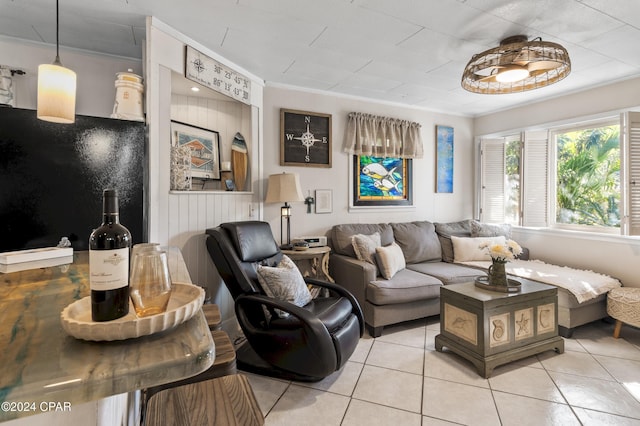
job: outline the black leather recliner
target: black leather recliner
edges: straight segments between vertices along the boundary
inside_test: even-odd
[[[339,285],[306,277],[306,283],[329,289],[329,297],[319,297],[302,307],[267,296],[259,285],[256,269],[258,264],[273,266],[278,264],[283,255],[273,237],[268,223],[256,221],[227,223],[207,230],[206,246],[211,258],[235,301],[235,311],[239,324],[248,341],[236,350],[238,368],[243,370],[292,380],[307,381],[318,381],[340,369],[353,353],[364,330],[364,321],[361,309],[355,297]],[[274,314],[274,308],[290,313],[289,317],[281,318]]]

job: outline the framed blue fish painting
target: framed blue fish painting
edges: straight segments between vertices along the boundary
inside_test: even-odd
[[[454,131],[453,127],[436,125],[436,142],[437,146],[436,159],[436,193],[453,193],[454,137]]]
[[[412,205],[412,160],[408,159],[389,157],[357,156],[353,156],[354,184],[354,206],[407,206]]]

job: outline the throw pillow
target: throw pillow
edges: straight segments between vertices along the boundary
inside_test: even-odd
[[[270,297],[289,302],[301,307],[311,302],[312,296],[299,270],[294,262],[288,256],[284,255],[276,267],[257,265],[257,274],[259,282],[266,294]],[[281,310],[276,310],[277,315],[282,318],[286,318],[289,314]]]
[[[383,247],[378,247],[375,249],[379,268],[382,276],[386,279],[391,279],[399,270],[405,269],[406,265],[405,259],[402,250],[399,245],[394,242],[391,245]]]
[[[376,252],[377,247],[381,246],[381,240],[379,231],[369,235],[357,234],[352,236],[352,243],[357,259],[371,263],[376,264],[373,257]]]
[[[471,223],[471,237],[490,237],[503,236],[507,239],[511,238],[511,224],[487,224],[472,220]]]
[[[454,262],[479,261],[490,261],[491,258],[487,250],[479,247],[482,243],[497,244],[505,244],[506,240],[504,236],[494,237],[482,237],[470,238],[451,236],[453,246],[454,258]]]
[[[463,221],[444,223],[434,223],[436,231],[442,247],[442,259],[446,262],[454,262],[454,258],[453,247],[451,239],[453,235],[460,237],[471,237],[471,220],[463,220]]]

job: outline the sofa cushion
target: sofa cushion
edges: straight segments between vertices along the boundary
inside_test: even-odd
[[[486,275],[485,270],[444,262],[427,262],[423,263],[407,265],[407,269],[431,276],[436,278],[443,282],[446,285],[473,281],[476,277]]]
[[[399,271],[406,268],[406,263],[404,255],[399,245],[395,242],[385,247],[376,247],[376,260],[381,274],[386,280],[390,279]]]
[[[352,245],[357,259],[363,261],[376,265],[375,260],[376,248],[381,246],[380,232],[376,232],[370,235],[358,234],[352,236]]]
[[[483,244],[487,244],[491,246],[496,245],[500,245],[504,246],[506,244],[506,240],[504,236],[490,237],[481,237],[471,238],[451,236],[454,252],[454,261],[457,262],[479,261],[486,260],[490,261],[491,257],[487,248],[484,248]]]
[[[376,232],[380,232],[381,245],[385,246],[393,243],[393,232],[389,224],[340,224],[333,227],[330,232],[331,247],[335,253],[345,255],[353,258],[357,258],[352,245],[352,235],[359,234],[370,235]]]
[[[406,263],[409,264],[430,261],[440,261],[442,258],[442,250],[440,242],[436,233],[434,224],[427,221],[415,221],[417,222],[399,223],[392,223],[391,226],[393,230],[394,238],[403,251]]]
[[[453,246],[451,240],[451,236],[453,235],[461,237],[471,237],[471,220],[463,220],[463,221],[444,223],[434,223],[436,232],[438,235],[442,249],[442,259],[446,262],[454,262],[454,257]]]
[[[376,305],[383,305],[396,304],[438,298],[440,294],[441,281],[431,276],[407,269],[403,269],[395,274],[393,278],[389,280],[383,279],[375,280],[369,283],[366,290],[366,297],[369,302]]]
[[[471,237],[490,237],[503,236],[507,239],[511,238],[511,224],[487,224],[472,220],[471,223]]]

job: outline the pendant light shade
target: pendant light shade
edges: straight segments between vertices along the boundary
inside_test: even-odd
[[[76,73],[69,69],[62,66],[59,57],[59,23],[58,0],[56,0],[56,58],[52,64],[41,64],[38,68],[37,114],[37,119],[58,123],[73,123],[75,119],[76,79]]]
[[[69,69],[55,64],[41,64],[38,68],[38,83],[37,118],[42,120],[59,123],[73,123],[75,118],[76,78],[76,73]]]

